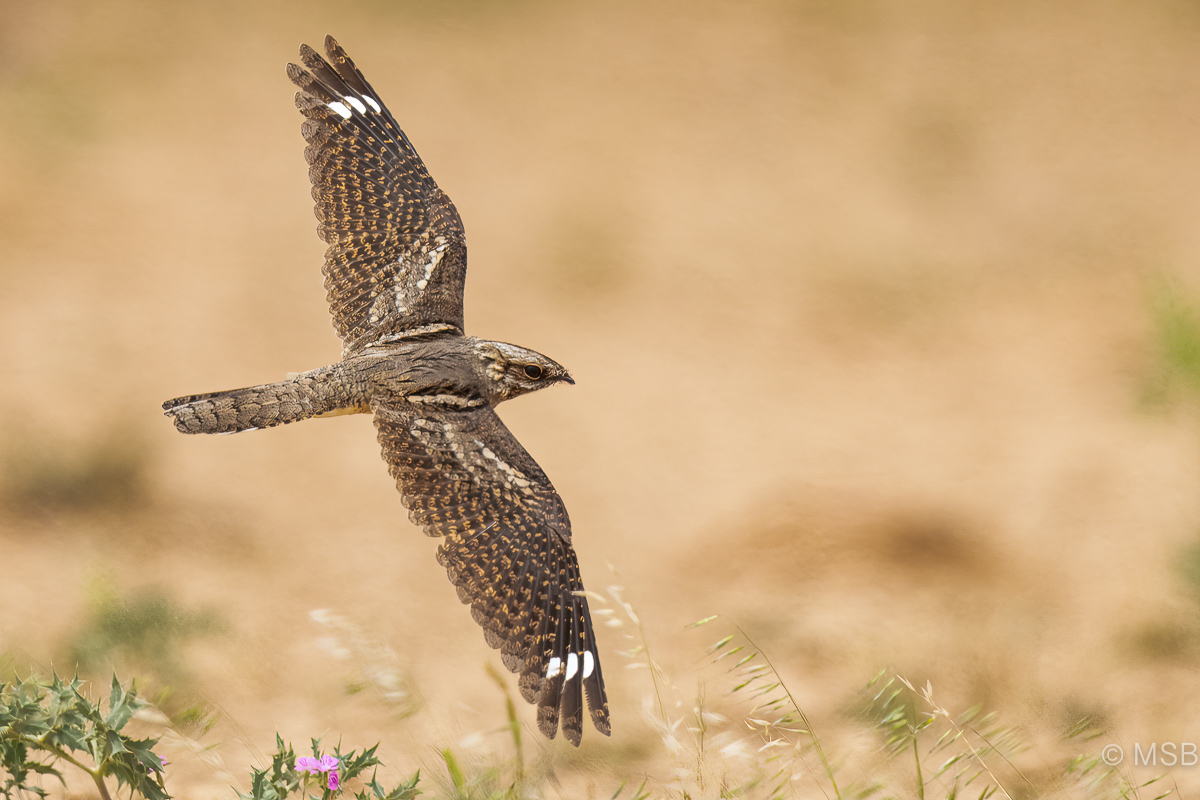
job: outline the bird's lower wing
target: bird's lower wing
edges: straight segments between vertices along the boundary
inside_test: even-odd
[[[371,404],[382,450],[412,520],[430,535],[444,538],[437,554],[464,603],[468,602],[490,645],[500,649],[505,667],[517,674],[524,699],[538,705],[538,727],[549,737],[555,736],[560,720],[565,737],[578,746],[581,736],[584,693],[594,726],[606,735],[610,733],[609,714],[593,629],[570,533],[570,523],[564,505],[546,476],[490,408],[444,409],[396,400]]]

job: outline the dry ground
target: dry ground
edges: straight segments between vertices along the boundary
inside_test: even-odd
[[[711,634],[681,632],[689,621],[715,613],[741,625],[773,659],[834,749],[854,749],[845,712],[877,669],[892,665],[960,708],[982,701],[1041,741],[1088,713],[1123,742],[1200,740],[1197,604],[1178,568],[1200,522],[1200,430],[1187,403],[1147,404],[1155,357],[1151,295],[1164,279],[1200,295],[1200,8],[1188,2],[654,2],[147,3],[60,1],[0,5],[0,420],[9,500],[0,516],[0,651],[44,665],[60,663],[100,581],[128,593],[159,586],[185,608],[211,608],[225,629],[187,647],[188,686],[224,715],[207,737],[237,774],[272,737],[343,736],[349,746],[385,739],[384,760],[401,770],[436,763],[435,750],[502,724],[502,699],[483,667],[497,661],[432,557],[435,544],[407,523],[365,417],[341,418],[234,437],[182,438],[157,411],[174,395],[258,383],[335,360],[293,93],[282,69],[301,43],[335,33],[383,95],[466,222],[471,250],[468,331],[536,347],[569,366],[579,383],[504,406],[504,419],[552,477],[570,508],[587,585],[624,585],[657,656],[687,698]],[[602,631],[615,726],[612,742],[586,735],[582,760],[560,741],[544,748],[567,782],[609,796],[623,770],[666,777],[671,765],[642,716],[648,673],[624,669],[622,631]],[[372,695],[345,695],[357,662],[335,658],[309,611],[331,608],[392,648],[424,707],[401,723]],[[87,500],[25,504],[32,464],[67,473],[90,452],[100,474],[133,464]],[[229,797],[224,776],[181,755],[178,780],[190,798]],[[1200,787],[1200,768],[1171,772],[1182,787]],[[490,733],[463,746],[503,749],[504,737]]]

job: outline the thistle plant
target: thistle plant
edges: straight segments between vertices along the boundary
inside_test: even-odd
[[[65,762],[90,776],[102,800],[113,800],[108,781],[115,778],[118,788],[127,788],[130,799],[171,800],[164,783],[166,760],[154,752],[158,738],[135,739],[122,732],[127,723],[150,705],[137,697],[135,687],[125,688],[114,675],[106,711],[99,700],[94,702],[84,692],[85,683],[77,677],[67,682],[55,674],[49,682],[33,677],[0,684],[0,768],[4,773],[0,791],[7,800],[31,794],[44,798],[48,794],[38,781],[38,776],[52,776],[67,785],[61,767]],[[342,752],[339,744],[331,753],[322,753],[320,740],[312,739],[312,756],[299,756],[277,735],[277,748],[269,768],[253,771],[249,793],[237,793],[242,800],[281,800],[296,792],[311,800],[334,800],[349,791],[355,800],[409,800],[416,797],[419,774],[389,790],[377,781],[374,768],[381,764],[375,755],[378,745],[361,751]]]
[[[0,765],[4,771],[2,791],[5,798],[31,793],[40,797],[46,797],[46,790],[33,781],[40,775],[53,776],[66,785],[60,766],[65,763],[84,771],[93,781],[102,800],[111,800],[108,783],[109,779],[148,800],[166,800],[170,797],[163,783],[164,760],[152,751],[158,739],[134,739],[121,732],[135,713],[147,704],[137,698],[135,688],[125,689],[114,676],[105,712],[100,701],[93,702],[83,692],[84,682],[77,677],[68,682],[55,675],[48,683],[32,677],[0,684]]]
[[[296,756],[292,747],[276,735],[277,746],[269,768],[252,771],[251,786],[249,793],[237,793],[241,800],[283,800],[296,792],[309,800],[333,800],[344,794],[352,784],[360,788],[349,793],[356,800],[411,800],[421,793],[416,787],[419,780],[419,771],[407,782],[388,789],[378,782],[374,769],[382,764],[375,755],[378,744],[360,752],[351,750],[343,753],[339,744],[331,753],[322,753],[320,739],[311,739],[312,756]],[[364,777],[370,769],[370,779]]]

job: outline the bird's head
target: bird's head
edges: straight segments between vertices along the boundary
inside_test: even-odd
[[[480,340],[476,342],[475,350],[479,357],[479,367],[490,404],[494,406],[503,401],[561,382],[575,384],[566,368],[546,356],[529,349],[506,343]]]

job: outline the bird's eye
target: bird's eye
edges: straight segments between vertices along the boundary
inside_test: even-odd
[[[532,364],[524,365],[524,372],[527,377],[533,380],[537,380],[541,378],[543,374],[543,370],[540,366]]]

